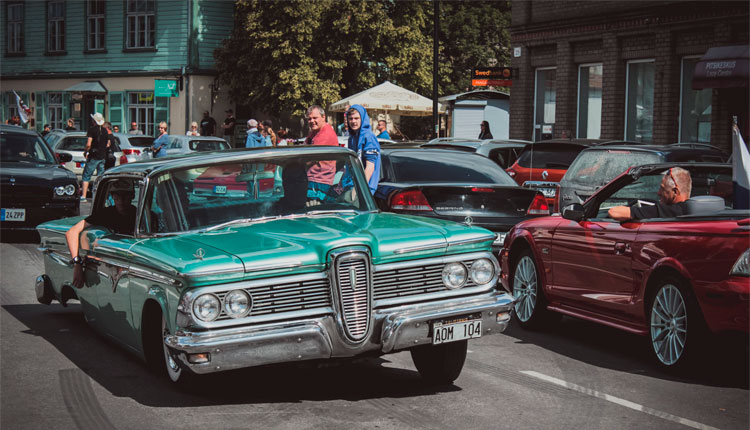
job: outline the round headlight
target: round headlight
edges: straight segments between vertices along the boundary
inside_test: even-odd
[[[249,294],[242,290],[232,290],[224,298],[224,309],[228,316],[235,318],[240,318],[246,316],[250,311],[252,307],[252,300]]]
[[[483,285],[489,283],[493,279],[494,275],[494,266],[490,260],[486,259],[480,259],[473,262],[471,266],[470,273],[471,278],[474,283],[478,285]]]
[[[446,265],[443,270],[442,275],[442,279],[447,288],[456,289],[462,287],[465,283],[467,279],[467,271],[466,267],[462,264],[457,262],[453,262]]]
[[[219,316],[221,309],[221,304],[219,299],[212,294],[205,294],[196,298],[193,304],[193,312],[196,317],[202,321],[210,322],[215,320]]]
[[[76,189],[75,185],[71,184],[70,184],[66,186],[65,187],[64,191],[67,195],[71,196],[75,193]]]
[[[57,186],[59,187],[55,187],[54,190],[56,195],[61,196],[65,193],[65,187],[63,186]]]

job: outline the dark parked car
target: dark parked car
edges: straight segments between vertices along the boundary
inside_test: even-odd
[[[449,220],[484,227],[496,233],[498,237],[492,250],[499,251],[506,232],[516,223],[529,218],[548,215],[549,211],[544,197],[538,192],[518,186],[503,170],[490,160],[477,154],[451,150],[420,148],[382,148],[382,166],[380,183],[375,195],[376,201],[382,210]]]
[[[699,350],[705,333],[738,332],[747,340],[750,289],[749,272],[750,218],[747,210],[732,210],[732,167],[726,164],[681,163],[639,166],[622,174],[594,194],[583,204],[573,204],[564,208],[562,214],[521,222],[508,233],[501,255],[503,269],[501,281],[515,295],[515,316],[523,328],[534,328],[550,322],[550,316],[567,315],[649,337],[652,351],[660,364],[668,367],[679,366]],[[620,205],[654,203],[664,174],[674,166],[690,170],[693,183],[691,197],[687,202],[688,214],[676,217],[633,220],[620,223],[608,217],[608,208]],[[727,188],[719,184],[730,184],[729,194],[720,194]]]
[[[728,155],[717,148],[703,144],[677,144],[662,146],[651,145],[603,144],[583,150],[571,165],[560,181],[558,195],[559,203],[556,207],[561,208],[573,203],[582,203],[598,189],[629,168],[638,165],[668,162],[705,162],[722,163],[728,161]]]
[[[453,140],[436,139],[422,145],[422,147],[431,148],[450,149],[476,153],[484,156],[492,160],[502,168],[506,169],[513,165],[520,154],[530,142],[524,140],[502,139],[475,140],[477,139]]]
[[[3,231],[15,230],[22,231],[33,231],[38,224],[49,220],[78,215],[80,206],[76,175],[63,167],[58,163],[70,161],[72,157],[68,154],[61,154],[58,160],[48,146],[36,132],[23,129],[16,126],[0,125],[0,225]]]

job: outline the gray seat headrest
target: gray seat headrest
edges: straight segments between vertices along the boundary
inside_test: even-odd
[[[686,201],[687,207],[687,214],[692,215],[713,213],[725,209],[724,199],[718,196],[706,195],[696,196],[691,198]]]

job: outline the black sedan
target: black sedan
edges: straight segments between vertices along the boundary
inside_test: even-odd
[[[549,214],[549,208],[542,194],[531,189],[521,187],[501,168],[489,159],[477,154],[453,150],[418,148],[384,148],[381,152],[382,157],[381,178],[375,197],[380,209],[387,211],[445,219],[485,227],[499,235],[493,247],[499,252],[506,233],[517,223],[523,220]]]
[[[79,215],[80,211],[79,192],[75,174],[59,165],[71,159],[70,154],[61,154],[58,160],[37,132],[26,130],[18,126],[0,125],[0,226],[3,232],[10,231],[33,231],[38,224],[54,219]]]

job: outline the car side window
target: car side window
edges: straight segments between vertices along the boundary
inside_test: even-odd
[[[657,194],[661,183],[662,175],[649,175],[643,176],[637,180],[623,187],[613,194],[599,203],[597,210],[595,212],[595,219],[609,219],[608,210],[614,206],[653,205],[658,202],[658,198]]]
[[[179,139],[175,138],[173,138],[171,142],[170,148],[173,149],[177,149],[181,148],[181,142]]]

